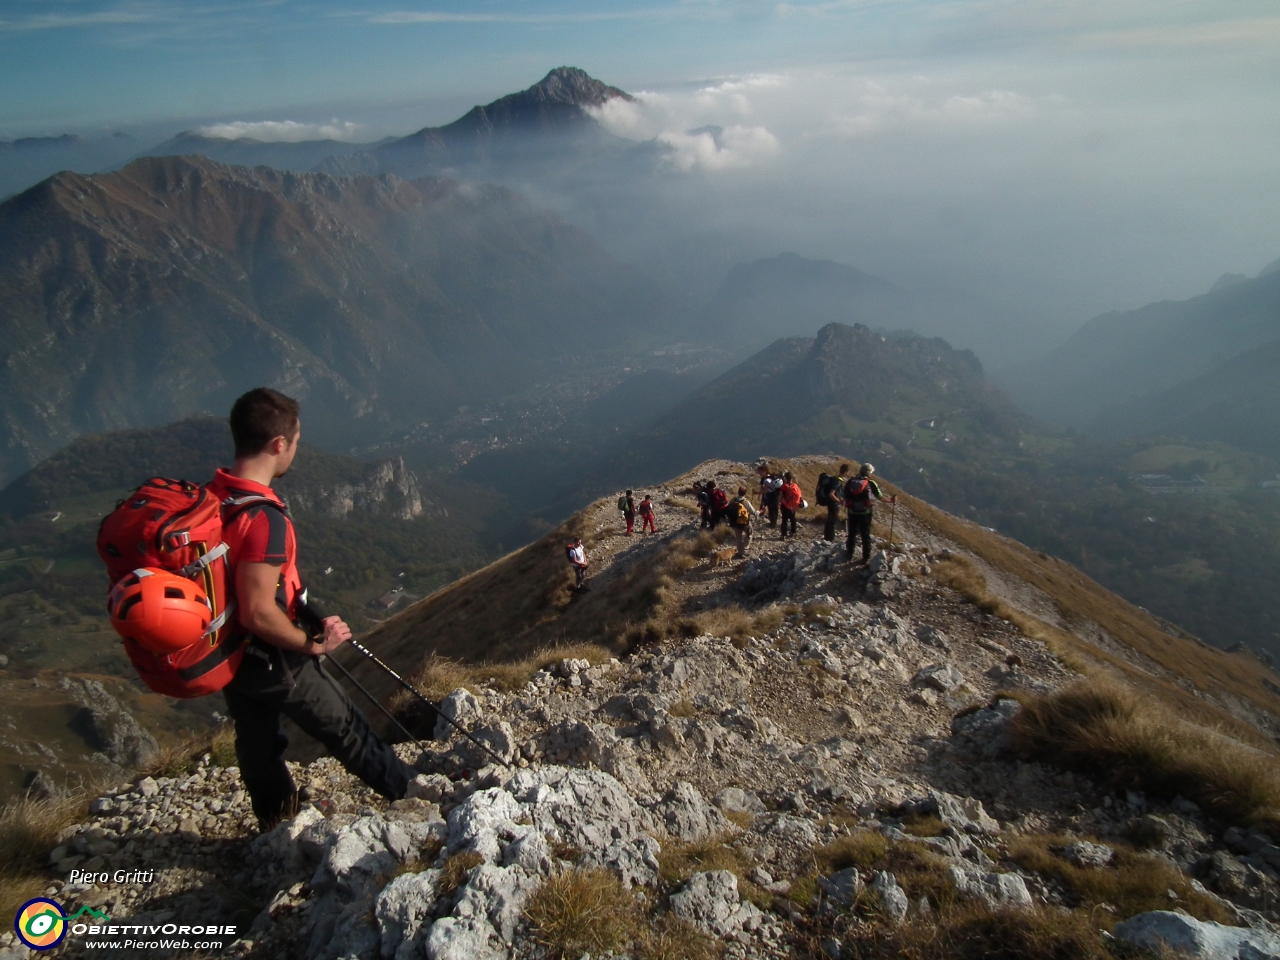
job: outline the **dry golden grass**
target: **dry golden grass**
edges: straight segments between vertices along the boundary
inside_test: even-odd
[[[1105,867],[1077,867],[1054,853],[1053,848],[1060,849],[1078,838],[1040,834],[1013,837],[1008,844],[1010,858],[1022,868],[1057,880],[1077,901],[1073,906],[1092,908],[1106,904],[1115,910],[1114,914],[1107,910],[1092,911],[1099,925],[1109,930],[1115,921],[1148,911],[1180,908],[1200,919],[1229,924],[1234,922],[1232,915],[1214,899],[1195,891],[1187,877],[1169,861],[1122,848],[1117,849],[1112,865]],[[1170,889],[1178,895],[1176,902],[1167,895]]]
[[[224,767],[236,765],[237,761],[234,749],[235,732],[233,723],[221,723],[207,732],[162,744],[159,752],[151,761],[138,771],[138,776],[167,777],[185,776],[195,770],[201,757],[208,754],[213,765]]]
[[[518,690],[528,683],[536,673],[566,659],[586,659],[593,665],[606,661],[613,655],[610,650],[591,644],[571,644],[544,649],[513,662],[470,664],[431,654],[421,668],[409,676],[408,681],[428,699],[437,703],[455,689],[488,686],[507,692]],[[429,738],[435,714],[420,700],[401,688],[397,688],[386,701],[389,708],[410,731]]]
[[[637,960],[711,960],[721,954],[719,944],[690,924],[670,915],[665,915],[641,936],[635,951]]]
[[[484,862],[482,855],[474,851],[466,851],[449,856],[443,865],[439,885],[442,895],[451,893],[466,882],[470,871]]]
[[[666,888],[673,888],[686,880],[695,873],[711,871],[726,870],[737,876],[740,894],[759,906],[768,907],[772,902],[773,896],[749,880],[749,875],[755,864],[738,848],[730,844],[735,833],[725,833],[690,842],[670,839],[663,843],[659,856],[659,879]]]
[[[1074,567],[932,507],[881,482],[886,491],[899,494],[899,510],[907,509],[926,527],[969,550],[992,568],[1041,590],[1054,603],[1065,623],[1092,621],[1123,644],[1179,677],[1186,677],[1207,693],[1242,698],[1274,715],[1280,715],[1280,678],[1248,655],[1227,653],[1165,628],[1164,623],[1100,586]],[[1042,640],[1069,663],[1087,673],[1099,666],[1167,702],[1173,709],[1203,725],[1230,730],[1234,736],[1274,752],[1274,744],[1256,729],[1166,680],[1146,672],[1074,634],[1025,614],[991,595],[980,575],[959,578],[951,571],[952,585],[979,605],[1016,624],[1026,635]]]
[[[546,880],[530,898],[524,913],[532,925],[534,939],[545,948],[550,957],[576,959],[586,953],[622,952],[644,934],[641,904],[635,895],[627,890],[612,873],[598,868],[586,870],[573,869],[564,871]]]
[[[48,883],[47,864],[49,854],[56,846],[59,832],[82,818],[86,812],[87,797],[78,795],[47,800],[24,797],[13,800],[0,808],[0,902],[17,905],[41,893]]]
[[[1120,685],[1089,680],[1045,697],[1019,696],[1024,708],[1010,725],[1015,748],[1023,755],[1078,769],[1115,786],[1139,789],[1165,797],[1184,795],[1218,816],[1237,823],[1280,826],[1280,765],[1273,754],[1263,753],[1220,732],[1187,721],[1159,702]]]
[[[994,911],[978,904],[965,904],[948,909],[932,921],[914,917],[910,923],[895,925],[879,923],[852,925],[847,932],[842,956],[863,960],[1038,960],[1114,960],[1115,955],[1108,949],[1092,917],[1083,911],[1060,911],[1048,908],[1013,911]]]
[[[733,834],[721,834],[696,841],[688,842],[670,839],[663,843],[659,856],[659,877],[663,884],[673,887],[683,882],[695,873],[709,871],[728,870],[743,880],[753,865],[740,850],[730,844]]]
[[[888,853],[889,843],[883,834],[877,831],[861,830],[840,838],[814,849],[813,858],[820,872],[826,874],[856,866],[865,869],[882,862]]]
[[[692,718],[698,716],[698,711],[693,702],[687,699],[683,699],[671,705],[668,712],[671,716],[681,718]]]
[[[944,832],[946,825],[939,817],[932,815],[927,816],[914,814],[905,818],[903,822],[903,830],[910,835],[922,837],[934,837],[941,836]]]

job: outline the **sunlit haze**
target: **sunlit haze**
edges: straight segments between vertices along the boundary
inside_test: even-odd
[[[405,4],[130,2],[11,0],[0,15],[0,137],[128,131],[149,145],[186,128],[212,137],[367,142],[450,121],[473,105],[531,85],[556,65],[571,64],[640,98],[609,103],[598,118],[619,136],[665,144],[665,171],[635,235],[665,239],[627,245],[603,229],[618,255],[643,261],[659,246],[719,245],[724,263],[787,251],[845,262],[912,290],[965,299],[988,318],[984,329],[948,331],[996,367],[1053,345],[1095,313],[1204,292],[1222,272],[1253,274],[1280,253],[1280,192],[1274,174],[1280,128],[1274,121],[1280,20],[1271,3],[1152,0],[1106,5],[1065,2],[695,2],[647,5],[528,2]]]

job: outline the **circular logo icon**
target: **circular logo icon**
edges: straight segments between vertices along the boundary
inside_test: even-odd
[[[36,898],[25,903],[19,910],[15,918],[15,930],[20,941],[26,946],[36,950],[47,950],[59,944],[66,935],[68,927],[65,914],[60,904],[55,901],[44,898]]]

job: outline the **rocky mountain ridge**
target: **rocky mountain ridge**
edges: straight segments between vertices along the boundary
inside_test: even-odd
[[[46,893],[71,909],[85,904],[139,930],[198,915],[202,923],[238,927],[226,956],[360,958],[710,957],[979,956],[994,935],[1008,957],[1111,957],[1164,943],[1212,959],[1276,956],[1280,855],[1263,829],[1242,828],[1183,796],[1126,789],[1026,752],[1024,714],[1078,686],[1126,648],[1129,674],[1112,665],[1109,676],[1158,682],[1160,667],[1122,638],[1081,622],[1071,628],[1096,643],[1093,667],[1030,635],[1023,609],[1051,617],[1040,588],[991,567],[964,532],[949,535],[925,506],[906,499],[868,569],[846,566],[839,546],[810,538],[778,542],[761,526],[753,558],[735,563],[721,536],[698,533],[680,479],[657,491],[659,536],[626,538],[608,498],[576,518],[594,563],[590,594],[568,595],[568,609],[598,595],[616,604],[638,570],[664,571],[667,602],[678,596],[696,628],[653,639],[613,658],[601,647],[535,657],[522,672],[478,663],[440,709],[511,765],[499,765],[441,720],[426,728],[411,710],[400,715],[426,740],[396,748],[420,771],[408,798],[387,805],[326,759],[294,770],[306,802],[297,817],[258,837],[234,768],[207,753],[184,771],[127,782],[95,799],[90,816],[62,831]],[[980,607],[951,574],[976,563],[1015,608]],[[569,574],[559,565],[507,585],[556,592]],[[713,461],[696,471],[732,485],[750,474],[747,465]],[[1207,702],[1229,702],[1207,673],[1183,678]],[[368,639],[385,657],[406,655],[387,625]],[[101,882],[115,870],[155,870],[151,881]],[[459,676],[437,662],[418,678],[424,685]],[[449,589],[459,595],[485,582],[477,575]],[[71,957],[89,952],[81,936],[65,948]],[[815,461],[792,461],[796,470],[817,471]]]

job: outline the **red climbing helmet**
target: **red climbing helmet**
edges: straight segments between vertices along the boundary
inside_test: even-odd
[[[191,646],[201,640],[206,634],[213,616],[211,605],[203,589],[191,580],[158,567],[143,567],[130,572],[114,586],[109,594],[108,609],[113,628],[125,639],[131,639],[150,652],[162,655],[170,654]]]

